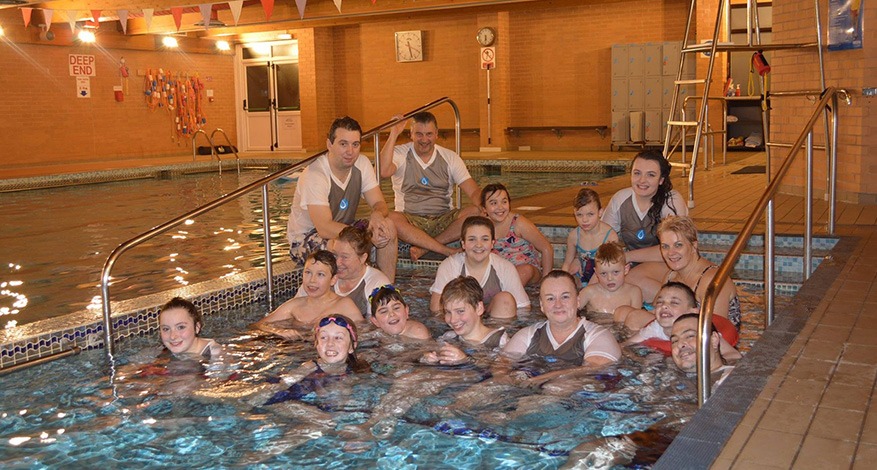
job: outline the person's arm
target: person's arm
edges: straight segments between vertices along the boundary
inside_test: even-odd
[[[480,206],[480,197],[481,189],[475,181],[470,177],[459,184],[460,189],[466,194],[471,204],[476,206]]]
[[[391,177],[396,172],[397,168],[393,160],[397,138],[404,130],[408,121],[404,120],[399,122],[390,128],[388,138],[380,152],[380,178],[386,178]],[[401,119],[402,115],[395,115],[391,119]]]
[[[372,210],[369,222],[369,228],[372,232],[373,242],[377,248],[382,248],[387,245],[390,241],[396,238],[396,232],[395,227],[391,220],[388,218],[389,210],[381,192],[379,187],[374,187],[364,193],[364,197]]]
[[[432,339],[431,335],[428,329],[421,322],[414,320],[409,319],[405,329],[402,333],[402,335],[408,338],[418,340],[427,340]]]
[[[637,309],[641,309],[643,305],[642,294],[642,290],[637,286],[632,284],[630,285],[631,295],[631,306]]]
[[[307,206],[308,213],[316,229],[319,236],[325,240],[331,240],[337,238],[340,233],[347,225],[333,220],[331,210],[329,206],[317,205],[312,204]]]
[[[432,291],[430,301],[430,311],[435,314],[442,314],[441,302],[440,298],[441,294]]]
[[[640,263],[652,261],[657,262],[664,262],[659,245],[628,251],[626,254],[626,258],[627,262],[631,262]]]
[[[518,215],[518,231],[522,238],[529,241],[541,254],[542,266],[542,275],[544,276],[553,269],[554,255],[553,247],[549,241],[535,225],[524,216]]]
[[[575,227],[568,235],[566,243],[566,252],[564,261],[561,269],[571,274],[576,274],[580,269],[580,264],[575,262],[577,253],[576,244]]]
[[[363,315],[359,308],[353,300],[347,297],[342,297],[337,305],[337,312],[346,316],[354,322],[361,325],[365,323],[366,321]]]
[[[578,309],[580,310],[585,308],[590,301],[594,287],[592,286],[585,286],[578,294]]]

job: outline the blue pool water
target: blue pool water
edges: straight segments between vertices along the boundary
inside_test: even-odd
[[[216,173],[66,187],[0,194],[0,217],[5,227],[0,233],[0,327],[8,328],[89,308],[99,308],[99,271],[113,248],[150,228],[193,209],[266,174],[258,171],[244,172],[240,177],[227,170],[220,178]],[[197,282],[214,279],[264,265],[260,191],[201,216],[192,223],[167,232],[122,256],[114,269],[113,300],[124,300]],[[514,198],[598,179],[608,175],[585,173],[528,173],[527,177],[477,173],[473,176],[481,185],[496,181],[515,181],[510,186]],[[286,224],[295,183],[270,184],[270,220],[274,260],[287,260]],[[384,188],[388,203],[392,204],[392,193],[387,181]]]
[[[372,372],[348,376],[298,400],[264,407],[270,381],[316,355],[311,344],[285,342],[273,337],[250,335],[245,326],[265,313],[264,305],[207,317],[204,334],[225,344],[228,354],[224,367],[192,368],[184,361],[154,360],[158,336],[122,341],[119,364],[111,372],[101,351],[87,351],[81,355],[0,377],[0,461],[5,468],[107,465],[115,467],[204,467],[325,468],[332,464],[347,468],[559,468],[570,457],[610,436],[632,435],[634,444],[628,468],[641,468],[652,463],[695,409],[694,382],[667,365],[661,356],[628,349],[619,363],[592,375],[538,389],[520,388],[490,378],[491,373],[501,376],[488,352],[475,353],[475,366],[441,367],[421,365],[415,360],[427,346],[394,344],[365,329],[358,354],[372,364]],[[435,337],[448,328],[428,314],[425,274],[402,271],[401,290],[412,303],[412,315],[426,323]],[[379,421],[380,426],[363,427],[377,416],[388,395],[410,399],[404,407],[394,400],[387,409],[397,406],[408,409]],[[539,319],[534,313],[508,326],[512,331]],[[550,370],[552,365],[532,363],[526,367]]]

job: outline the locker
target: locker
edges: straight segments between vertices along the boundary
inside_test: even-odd
[[[630,44],[628,52],[628,77],[642,77],[644,73],[644,59],[645,53],[643,44]]]
[[[620,77],[628,77],[628,72],[629,48],[627,44],[617,44],[612,46],[611,51],[611,74],[613,78]]]
[[[611,82],[611,111],[627,111],[629,104],[629,81],[627,77],[621,78],[613,78]]]
[[[644,76],[649,77],[659,77],[663,75],[663,64],[662,43],[647,43],[643,45],[644,54],[643,58],[644,68]]]
[[[632,111],[630,114],[630,142],[645,142],[645,113],[641,111]]]
[[[663,77],[659,76],[644,77],[644,89],[643,93],[644,97],[644,108],[649,109],[659,109],[662,107],[663,99]]]
[[[632,111],[642,111],[644,108],[644,79],[641,77],[632,77],[629,79],[628,96],[628,109]]]
[[[612,112],[611,138],[613,143],[627,143],[630,139],[630,126],[627,112]]]

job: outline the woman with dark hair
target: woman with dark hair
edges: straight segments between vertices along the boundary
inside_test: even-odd
[[[657,226],[663,218],[672,215],[687,215],[687,206],[681,195],[673,189],[670,177],[670,165],[659,150],[644,150],[635,155],[631,168],[631,187],[620,190],[612,197],[603,214],[602,220],[609,225],[617,232],[629,251],[626,256],[628,262],[634,263],[635,267],[630,271],[628,280],[642,289],[644,301],[651,302],[660,287],[668,269],[662,258],[657,233]]]

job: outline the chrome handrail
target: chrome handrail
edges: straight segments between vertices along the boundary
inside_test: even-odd
[[[222,167],[220,158],[215,152],[215,148],[211,137],[202,129],[198,129],[192,136],[192,142],[193,162],[197,161],[196,160],[196,143],[197,135],[203,134],[208,141],[210,147],[211,155],[211,161],[214,155],[219,163],[219,174],[221,175],[222,171]]]
[[[235,156],[236,162],[237,172],[239,176],[240,172],[240,159],[237,150],[231,143],[229,138],[223,129],[219,128],[215,128],[210,135],[210,139],[212,143],[215,135],[218,132],[224,137],[227,144]],[[216,152],[218,158],[219,153]]]
[[[807,195],[812,193],[812,144],[813,127],[830,102],[832,127],[835,131],[832,140],[837,141],[837,95],[844,95],[849,102],[849,94],[846,90],[829,87],[824,90],[816,108],[775,175],[771,180],[728,252],[712,280],[708,285],[700,311],[698,330],[697,364],[698,384],[698,402],[701,407],[710,395],[710,363],[709,352],[712,317],[717,297],[723,285],[727,282],[735,264],[752,235],[759,220],[768,205],[772,202],[781,182],[788,172],[794,159],[806,141],[808,158],[808,168]],[[773,213],[769,210],[766,225],[766,237],[773,232]],[[765,271],[773,272],[773,257],[765,253]],[[808,225],[812,217],[812,198],[806,201],[806,217]],[[810,247],[811,230],[809,226],[805,228],[805,246]],[[772,286],[766,286],[766,295],[772,299],[774,294]],[[766,327],[771,323],[773,312],[766,312]],[[809,272],[810,258],[805,258],[805,273]],[[832,160],[836,159],[836,152],[832,152]],[[835,169],[836,161],[829,166]],[[837,149],[833,142],[831,148]],[[832,174],[832,180],[837,178]]]
[[[211,210],[243,195],[260,186],[262,191],[263,238],[265,246],[265,259],[269,308],[273,309],[274,301],[273,272],[271,252],[268,201],[268,183],[290,174],[307,165],[326,152],[321,151],[297,163],[255,181],[149,230],[119,245],[111,252],[103,266],[101,274],[101,291],[105,348],[109,361],[114,362],[115,348],[111,312],[109,287],[112,269],[115,263],[124,252],[188,220]],[[445,103],[450,104],[454,110],[457,122],[457,138],[459,142],[459,124],[460,120],[459,111],[455,103],[446,96],[424,105],[408,114],[412,114],[430,109]],[[368,138],[393,125],[397,121],[391,120],[364,133],[360,139]]]

